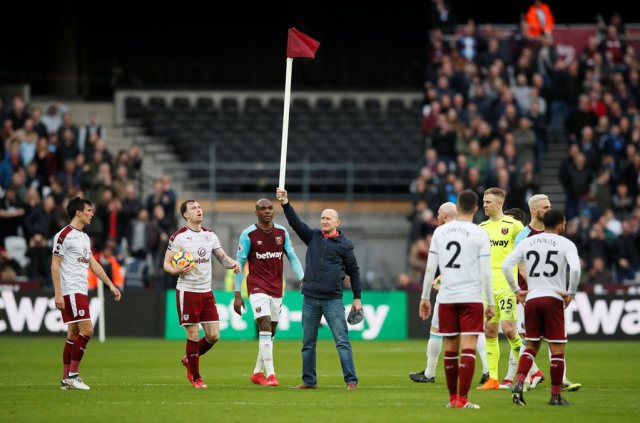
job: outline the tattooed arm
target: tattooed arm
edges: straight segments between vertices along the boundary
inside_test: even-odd
[[[222,248],[219,248],[213,251],[213,253],[216,258],[221,265],[227,269],[233,269],[235,273],[239,273],[241,269],[239,263],[228,256]]]

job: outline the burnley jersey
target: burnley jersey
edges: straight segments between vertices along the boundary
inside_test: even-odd
[[[53,237],[53,254],[63,258],[60,267],[60,278],[62,294],[67,295],[77,293],[87,295],[88,291],[88,272],[91,249],[90,240],[87,234],[69,225],[67,225]]]
[[[173,233],[168,244],[168,250],[174,253],[182,251],[187,251],[191,253],[195,261],[195,267],[190,271],[179,276],[176,289],[183,291],[196,292],[207,292],[212,290],[212,251],[221,248],[220,242],[215,233],[203,227],[198,231],[194,231],[186,226]]]
[[[283,293],[283,255],[286,255],[294,272],[300,281],[304,275],[302,266],[293,249],[288,232],[283,226],[276,224],[270,230],[266,231],[253,224],[242,232],[239,241],[237,260],[241,267],[244,268],[245,262],[249,262],[249,273],[247,277],[247,291],[249,295],[259,293],[263,293],[276,298],[281,298]],[[238,272],[235,276],[235,290],[239,292],[243,274]]]

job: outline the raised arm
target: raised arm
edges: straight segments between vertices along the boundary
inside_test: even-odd
[[[313,230],[305,223],[301,220],[288,200],[288,195],[286,190],[278,188],[276,192],[277,199],[281,202],[285,215],[289,224],[294,230],[304,243],[308,245],[311,241],[313,234]]]

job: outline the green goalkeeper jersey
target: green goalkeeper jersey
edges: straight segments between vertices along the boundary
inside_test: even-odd
[[[505,215],[499,220],[492,220],[490,219],[480,223],[480,227],[488,233],[490,239],[491,251],[491,267],[492,271],[494,294],[497,290],[510,289],[507,281],[502,272],[501,267],[502,263],[506,257],[515,247],[515,239],[517,235],[523,228],[523,224],[510,216]],[[517,265],[514,268],[514,274],[517,278]]]

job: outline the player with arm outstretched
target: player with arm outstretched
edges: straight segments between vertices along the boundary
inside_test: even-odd
[[[247,291],[254,316],[258,326],[259,336],[258,356],[251,380],[256,385],[279,386],[275,372],[273,360],[273,339],[275,335],[282,304],[283,290],[283,255],[286,255],[293,270],[299,280],[303,279],[304,273],[301,263],[294,252],[288,232],[283,226],[273,223],[274,208],[270,200],[263,198],[256,202],[255,211],[258,222],[245,229],[240,236],[237,257],[241,270],[248,261]],[[242,273],[237,273],[234,280],[235,290],[234,311],[241,316],[244,303],[241,295]]]

